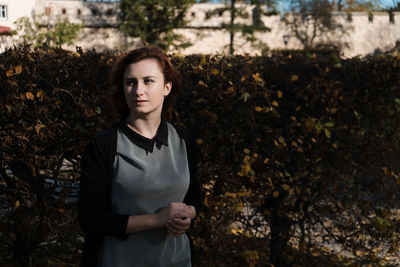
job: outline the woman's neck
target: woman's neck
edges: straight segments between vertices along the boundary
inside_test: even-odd
[[[152,139],[157,133],[157,131],[161,122],[161,117],[147,118],[135,118],[131,115],[127,118],[126,122],[128,126],[129,127],[136,132],[145,137],[149,139]]]

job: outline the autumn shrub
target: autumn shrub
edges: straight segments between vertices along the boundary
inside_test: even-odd
[[[199,266],[298,266],[331,266],[371,264],[375,266],[395,264],[398,251],[399,227],[399,165],[400,59],[395,57],[371,57],[338,61],[306,54],[293,56],[277,55],[272,57],[220,56],[193,55],[185,57],[176,55],[171,58],[183,77],[183,90],[178,98],[172,121],[189,128],[196,138],[200,154],[199,179],[203,189],[204,209],[199,215],[192,233]],[[29,263],[36,265],[64,265],[77,264],[82,244],[82,234],[77,226],[75,204],[67,201],[72,189],[66,186],[60,193],[57,186],[42,186],[55,177],[65,183],[79,181],[79,160],[86,143],[93,134],[113,124],[115,118],[109,107],[106,93],[108,72],[118,54],[55,50],[31,50],[27,47],[7,51],[0,55],[1,173],[1,244],[0,263],[17,266]],[[64,167],[66,160],[71,165],[67,171]]]

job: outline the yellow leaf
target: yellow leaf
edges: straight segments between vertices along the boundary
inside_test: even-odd
[[[200,60],[199,65],[201,68],[206,62],[206,60],[204,55],[202,55]]]
[[[198,139],[197,140],[197,144],[199,145],[203,144],[203,140],[200,138]]]
[[[273,140],[275,146],[279,147],[280,146],[278,142],[275,140]]]
[[[208,209],[210,206],[207,198],[204,198],[204,204]]]
[[[11,69],[6,72],[6,77],[10,77],[14,75],[14,69]]]
[[[36,98],[40,99],[41,102],[43,100],[44,92],[41,90],[36,93]]]
[[[274,191],[272,195],[274,198],[280,197],[279,196],[279,192],[278,191]]]
[[[235,88],[231,86],[231,88],[230,86],[227,90],[227,93],[232,94],[236,93],[235,92]]]
[[[328,139],[332,138],[331,137],[331,133],[326,127],[325,130],[325,134]]]
[[[261,112],[262,110],[262,108],[258,106],[256,106],[255,109],[256,112]]]
[[[210,72],[212,75],[218,75],[219,71],[218,69],[211,69]]]
[[[282,189],[286,191],[290,190],[289,189],[289,185],[285,184],[281,185]]]
[[[237,236],[242,234],[243,232],[243,230],[241,229],[231,229],[231,233],[232,233]]]
[[[296,75],[292,75],[291,80],[293,81],[297,81],[299,77]]]
[[[9,77],[20,74],[22,71],[22,66],[20,65],[16,66],[14,69],[10,69],[6,72],[6,76]]]
[[[65,212],[65,210],[60,208],[60,209],[57,210],[62,214],[66,213]]]
[[[260,73],[254,73],[256,74],[252,74],[252,76],[257,83],[262,83],[263,81],[263,80],[260,76],[259,77]]]
[[[247,148],[246,148],[243,150],[245,154],[249,155],[250,154],[250,150]]]
[[[283,97],[283,93],[281,91],[277,91],[277,96],[278,98],[282,98]]]
[[[199,80],[198,83],[200,86],[206,87],[206,84],[201,80]]]
[[[15,203],[15,205],[14,209],[16,209],[20,206],[20,202],[18,199]]]
[[[22,67],[23,66],[19,65],[15,67],[15,73],[16,75],[21,73],[22,71]]]
[[[34,100],[34,96],[31,92],[27,92],[25,95],[26,99],[29,100]]]
[[[236,199],[236,193],[226,192],[225,195],[227,197],[231,197],[235,199]]]
[[[272,101],[272,106],[277,107],[279,106],[278,102],[275,100]]]
[[[39,135],[39,133],[41,129],[47,127],[39,120],[37,120],[37,122],[35,126],[35,130],[37,135]]]
[[[201,217],[204,221],[205,217],[204,212],[200,212],[199,217],[200,215],[200,219]]]
[[[243,75],[240,80],[242,82],[246,81],[245,80],[245,77]]]

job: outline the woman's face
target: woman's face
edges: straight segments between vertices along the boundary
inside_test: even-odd
[[[162,71],[161,66],[158,60],[154,58],[148,58],[135,63],[130,64],[126,67],[123,80],[124,84],[124,90],[125,96],[131,115],[138,117],[161,116],[162,108],[165,95],[166,96],[170,93],[172,86],[171,82],[165,83],[164,80],[164,75]]]

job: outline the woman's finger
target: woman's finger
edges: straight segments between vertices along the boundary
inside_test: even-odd
[[[167,225],[167,228],[175,231],[187,231],[189,229],[190,225],[191,224],[183,224],[183,225],[175,223],[173,220],[170,220]]]

